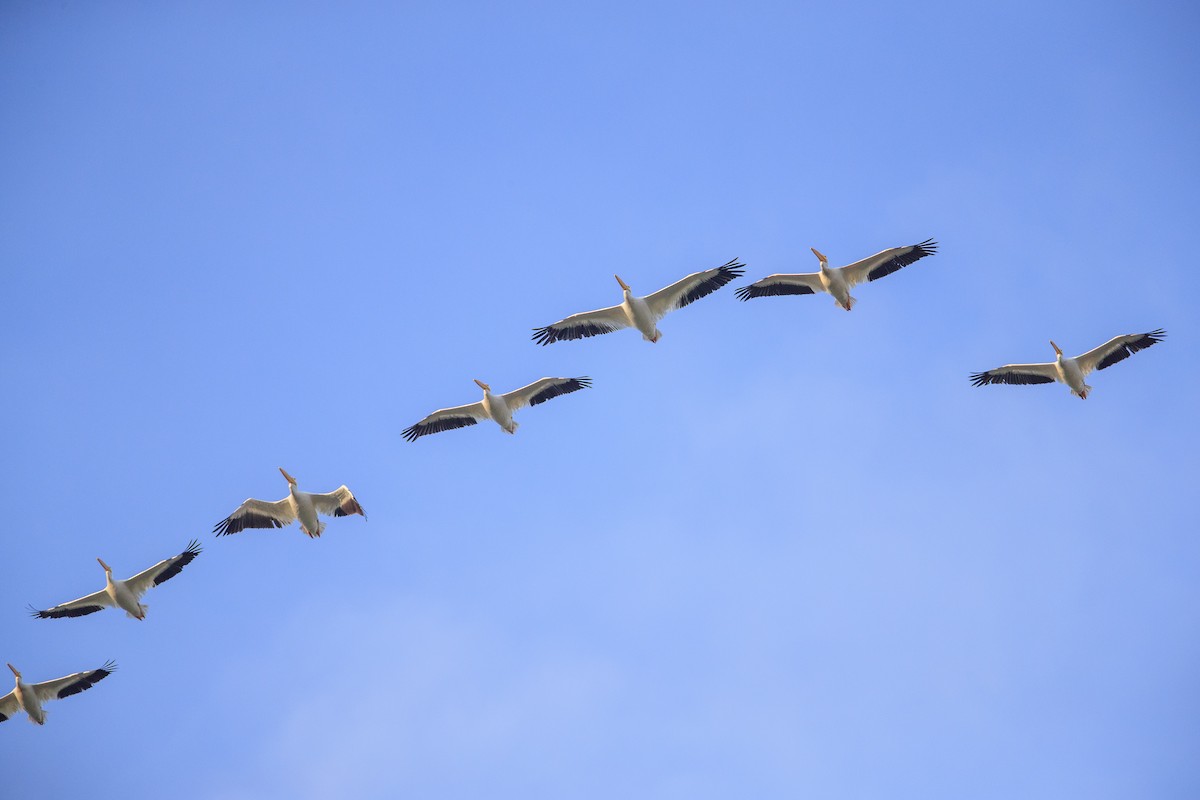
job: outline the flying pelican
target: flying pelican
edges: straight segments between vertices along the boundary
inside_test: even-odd
[[[366,517],[365,512],[347,486],[343,485],[331,492],[323,494],[309,493],[298,490],[296,480],[283,469],[278,468],[289,484],[289,496],[274,502],[265,501],[251,498],[246,500],[230,515],[215,526],[213,531],[219,536],[238,533],[247,528],[281,528],[299,519],[301,530],[311,538],[319,537],[325,529],[326,524],[318,519],[318,514],[337,517],[359,514]]]
[[[493,420],[507,433],[515,433],[519,425],[512,417],[513,413],[527,406],[535,406],[555,397],[582,389],[591,387],[591,378],[585,376],[572,378],[545,377],[519,389],[500,395],[492,394],[490,385],[476,379],[474,381],[485,393],[482,401],[461,406],[437,410],[419,422],[404,430],[402,434],[407,441],[412,442],[424,435],[473,425],[489,419]]]
[[[64,698],[88,689],[113,672],[116,668],[116,664],[110,660],[101,668],[85,672],[76,673],[54,680],[29,685],[23,681],[21,673],[11,664],[6,664],[16,677],[16,684],[14,690],[0,698],[0,722],[7,720],[19,710],[25,710],[30,720],[36,724],[41,725],[45,723],[46,712],[42,708],[42,704],[49,700]]]
[[[35,618],[53,618],[78,617],[99,611],[106,607],[118,607],[126,611],[128,617],[144,620],[147,607],[139,602],[141,595],[150,588],[158,585],[175,576],[201,552],[200,544],[194,539],[182,553],[162,561],[126,580],[113,580],[112,570],[102,559],[96,558],[106,573],[106,588],[75,600],[44,610],[29,609]]]
[[[917,244],[887,249],[867,258],[839,268],[829,269],[827,257],[814,248],[810,248],[819,261],[819,271],[815,273],[791,274],[775,274],[736,290],[736,296],[743,301],[762,296],[815,294],[822,292],[830,294],[841,307],[849,312],[857,300],[849,294],[850,289],[861,283],[879,279],[936,252],[937,244],[932,238]]]
[[[1067,385],[1073,395],[1086,399],[1092,388],[1083,381],[1092,371],[1105,369],[1127,358],[1131,355],[1163,340],[1167,334],[1162,328],[1150,332],[1117,336],[1102,345],[1074,358],[1064,357],[1063,352],[1054,342],[1049,341],[1056,353],[1056,361],[1051,363],[1011,364],[984,372],[974,373],[970,376],[973,386],[981,386],[991,384],[1042,384],[1056,381]]]
[[[624,299],[619,305],[572,315],[552,325],[534,329],[533,340],[543,346],[558,341],[586,338],[630,327],[638,328],[646,341],[658,342],[662,335],[655,326],[667,313],[681,308],[714,292],[744,274],[744,266],[735,259],[722,266],[691,274],[665,288],[644,297],[634,297],[630,288],[619,276],[614,276],[624,292]]]

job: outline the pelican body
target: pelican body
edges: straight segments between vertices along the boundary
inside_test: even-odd
[[[614,275],[623,291],[623,299],[620,306],[628,321],[629,325],[637,329],[642,334],[643,339],[652,343],[657,343],[663,334],[657,329],[657,318],[645,299],[634,295],[630,287],[618,276]]]
[[[472,379],[485,392],[482,401],[482,405],[488,416],[506,432],[513,435],[520,425],[513,418],[513,411],[502,395],[498,396],[493,394],[490,389],[490,385],[476,379]]]
[[[21,709],[25,711],[30,721],[38,725],[44,725],[46,716],[36,691],[31,685],[25,683],[20,672],[11,664],[7,664],[8,668],[15,674],[15,687],[13,691],[17,702]]]
[[[105,570],[106,582],[105,592],[115,605],[126,611],[128,616],[145,621],[146,607],[141,604],[138,596],[131,592],[125,582],[120,580],[114,580],[111,568],[102,560],[97,557],[97,560]]]
[[[357,514],[366,517],[363,509],[347,486],[343,485],[332,492],[322,494],[305,492],[298,489],[297,481],[283,469],[278,469],[289,483],[289,495],[281,500],[272,502],[249,498],[228,517],[214,526],[214,532],[219,536],[237,533],[247,528],[281,528],[298,520],[302,531],[311,538],[318,538],[325,529],[325,523],[319,519],[319,515],[339,517]]]
[[[838,304],[849,312],[856,301],[850,294],[850,287],[843,270],[830,268],[826,257],[814,248],[810,248],[819,260],[819,279],[824,291],[832,296]]]
[[[484,393],[483,399],[479,402],[438,410],[403,431],[402,435],[409,442],[428,434],[474,425],[482,421],[492,419],[505,433],[514,434],[520,425],[512,418],[515,412],[527,406],[535,406],[555,397],[591,386],[591,379],[585,376],[571,378],[545,377],[519,389],[504,394],[494,394],[489,384],[474,378],[474,382]]]
[[[31,722],[41,726],[45,723],[46,713],[42,706],[48,700],[64,698],[90,688],[117,668],[114,662],[109,661],[100,669],[77,673],[53,680],[34,684],[24,683],[22,674],[11,664],[6,664],[15,676],[15,687],[13,691],[0,698],[0,722],[5,721],[20,710],[24,710]]]
[[[1055,365],[1057,372],[1057,380],[1070,388],[1072,394],[1086,400],[1089,392],[1093,390],[1091,386],[1086,384],[1083,371],[1077,359],[1064,356],[1064,352],[1051,339],[1050,343],[1056,353]]]
[[[317,512],[310,494],[299,490],[297,483],[292,477],[285,472],[285,476],[289,482],[289,495],[295,507],[296,517],[300,524],[301,530],[311,537],[318,536],[323,532],[325,526],[319,519]]]
[[[1056,354],[1056,361],[1048,363],[1011,364],[984,372],[974,373],[970,376],[973,386],[996,384],[1023,385],[1057,382],[1065,384],[1074,396],[1086,399],[1093,388],[1084,381],[1093,371],[1105,369],[1127,358],[1131,355],[1162,341],[1167,334],[1163,329],[1158,329],[1146,333],[1130,334],[1115,337],[1104,344],[1074,358],[1065,356],[1061,348],[1051,339],[1050,343]]]

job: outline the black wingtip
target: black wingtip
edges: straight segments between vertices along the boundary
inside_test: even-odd
[[[449,430],[453,430],[476,425],[478,421],[472,417],[462,416],[460,417],[449,417],[420,422],[402,432],[402,436],[409,442],[413,442],[419,437]]]
[[[718,268],[733,278],[743,277],[746,265],[740,261],[736,256],[720,268]]]
[[[937,252],[937,242],[931,238],[922,242],[909,246],[904,253],[894,256],[890,259],[874,267],[867,275],[867,281],[873,281],[892,274],[903,268]]]
[[[558,382],[549,386],[528,399],[529,406],[535,406],[557,397],[583,389],[592,387],[592,379],[587,376],[566,378],[557,378],[549,379]]]

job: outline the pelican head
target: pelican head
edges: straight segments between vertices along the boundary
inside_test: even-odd
[[[21,679],[21,673],[10,663],[6,664],[13,673],[17,679]]]
[[[288,473],[282,468],[279,468],[279,470],[285,479],[293,486],[297,485],[297,481]]]
[[[486,392],[490,392],[490,385],[487,384],[477,379],[472,380],[482,389]]]
[[[106,572],[107,573],[112,573],[111,567],[109,567],[102,559],[98,558],[96,559]]]
[[[629,286],[618,276],[614,275],[615,278],[624,291],[627,292],[631,291]]]
[[[819,260],[821,262],[822,266],[827,265],[828,261],[827,257],[820,252],[814,248],[809,247],[813,253]]]
[[[1063,351],[1050,339],[1050,343],[1056,352],[1058,356],[1063,356]]]

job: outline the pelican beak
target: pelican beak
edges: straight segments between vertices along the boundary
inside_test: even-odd
[[[296,485],[297,481],[289,474],[282,468],[278,468],[280,472],[291,485]]]
[[[10,663],[8,663],[7,666],[13,673],[17,678],[21,678],[21,673]]]
[[[103,567],[106,572],[111,572],[111,568],[101,559],[97,557],[97,560],[102,567]]]
[[[490,385],[487,384],[477,379],[472,380],[482,389],[486,392],[490,392]]]
[[[828,261],[827,257],[820,252],[814,248],[810,248],[810,249],[818,259],[822,262],[827,263]]]
[[[1058,355],[1062,355],[1063,351],[1051,340],[1050,339],[1050,343]]]
[[[618,276],[614,275],[615,278],[624,291],[630,291],[630,287]]]

